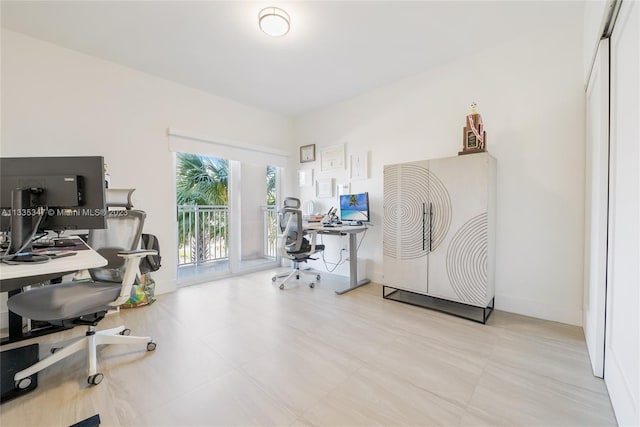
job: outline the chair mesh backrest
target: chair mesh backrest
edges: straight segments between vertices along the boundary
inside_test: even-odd
[[[146,215],[145,212],[137,210],[119,210],[115,211],[110,211],[107,218],[107,229],[90,230],[88,238],[88,244],[108,261],[107,265],[103,267],[89,270],[90,274],[94,281],[121,282],[124,271],[124,259],[118,256],[117,253],[124,250],[134,250],[139,248],[140,240]]]
[[[291,214],[299,210],[300,206],[300,200],[296,198],[290,197],[286,197],[283,202],[283,206],[278,213],[280,233],[284,233],[286,229],[288,219]],[[299,227],[301,230],[301,221],[302,217],[300,214],[300,224],[298,228],[298,220],[294,219],[291,224],[290,231],[293,229],[297,232]]]
[[[302,213],[300,209],[287,208],[285,207],[280,211],[279,222],[280,229],[283,234],[286,230],[287,231],[286,237],[284,235],[286,248],[287,251],[299,251],[303,244],[304,234],[302,223]],[[291,218],[291,221],[288,232],[286,229],[288,223]]]
[[[288,197],[283,200],[283,208],[290,208],[299,209],[301,205],[301,203],[299,199],[291,197]]]
[[[290,217],[291,219],[291,223],[285,239],[286,251],[299,251],[302,246],[304,235],[302,223],[302,213],[300,209],[301,204],[299,199],[291,197],[286,197],[283,202],[283,207],[279,212],[279,226],[281,234],[285,232]]]

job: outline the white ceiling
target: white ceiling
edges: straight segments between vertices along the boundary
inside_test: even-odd
[[[2,0],[1,8],[3,27],[89,54],[269,111],[295,116],[335,103],[371,89],[511,39],[530,31],[561,25],[567,16],[583,12],[582,1],[445,1],[377,1],[373,2],[355,1],[230,2],[210,1],[51,1],[35,2]],[[291,15],[291,32],[282,38],[270,38],[259,31],[257,24],[258,11],[266,6],[280,6]]]

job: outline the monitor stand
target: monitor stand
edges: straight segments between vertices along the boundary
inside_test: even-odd
[[[44,191],[40,188],[20,188],[12,191],[12,202],[11,223],[9,255],[15,255],[9,260],[12,262],[42,262],[44,258],[40,255],[32,254],[32,245],[31,240],[34,226],[33,221],[36,216],[36,210],[33,206],[31,200],[32,194],[38,194]]]

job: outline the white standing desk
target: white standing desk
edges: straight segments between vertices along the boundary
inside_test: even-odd
[[[358,279],[357,270],[357,250],[358,246],[357,241],[357,234],[366,231],[367,227],[366,225],[351,226],[345,225],[338,225],[330,227],[323,226],[321,223],[308,223],[303,226],[306,232],[314,232],[319,234],[334,235],[349,235],[349,260],[350,268],[349,281],[350,283],[348,288],[335,292],[340,295],[367,284],[371,282],[368,278]]]

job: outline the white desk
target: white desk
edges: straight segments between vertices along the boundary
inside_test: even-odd
[[[20,292],[23,287],[39,283],[81,270],[103,266],[107,264],[107,260],[85,244],[78,237],[78,247],[85,249],[75,251],[76,255],[57,259],[53,258],[48,262],[40,264],[28,263],[17,265],[12,265],[0,263],[0,292],[9,292],[9,297]],[[32,334],[22,332],[22,318],[14,313],[9,312],[9,337],[1,340],[2,344],[18,341],[40,335],[45,333]]]
[[[357,234],[363,232],[368,228],[364,225],[356,226],[339,225],[331,227],[326,227],[319,223],[309,223],[304,225],[305,231],[311,232],[315,232],[319,234],[336,235],[349,235],[349,249],[350,271],[349,279],[351,280],[348,288],[335,292],[340,295],[367,284],[370,283],[370,279],[358,279],[357,274]]]
[[[75,251],[77,255],[60,258],[53,258],[48,262],[40,264],[32,263],[23,263],[19,265],[11,265],[0,263],[0,284],[2,284],[2,291],[5,291],[4,282],[9,280],[30,277],[35,277],[43,275],[54,274],[59,275],[60,273],[71,272],[86,269],[100,267],[106,265],[107,261],[94,250],[87,247],[87,249]]]
[[[69,249],[76,249],[76,255],[60,258],[53,258],[49,261],[41,264],[27,263],[16,265],[0,263],[0,291],[9,293],[10,297],[22,291],[23,287],[59,277],[63,275],[85,269],[103,266],[107,264],[107,260],[85,244],[79,237],[77,245],[69,248],[59,248],[60,250]],[[30,345],[3,351],[0,355],[2,359],[1,370],[2,383],[0,389],[0,403],[30,392],[37,387],[37,374],[33,376],[32,385],[24,389],[18,389],[14,387],[12,374],[37,362],[39,358],[39,345],[35,343]],[[39,336],[65,329],[59,326],[47,326],[34,331],[23,332],[22,327],[23,320],[21,316],[9,311],[9,337],[1,339],[1,344],[6,344]]]

